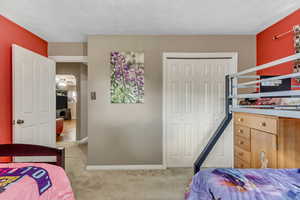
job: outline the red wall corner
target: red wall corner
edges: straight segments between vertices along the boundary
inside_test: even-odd
[[[0,101],[0,144],[6,144],[12,142],[12,47],[11,49],[12,44],[16,44],[23,47],[40,54],[44,56],[48,56],[48,42],[40,38],[32,33],[28,31],[4,17],[5,16],[0,15],[0,79],[0,90],[1,94]],[[0,159],[0,161],[9,161],[9,159],[5,158]]]
[[[261,65],[275,60],[289,56],[295,54],[293,35],[293,32],[277,40],[273,40],[274,36],[288,31],[292,29],[294,25],[300,24],[300,8],[294,12],[270,27],[256,35],[257,49],[257,65]],[[282,65],[275,68],[271,68],[258,72],[258,74],[267,75],[279,75],[291,73],[293,70],[293,63],[287,63]]]

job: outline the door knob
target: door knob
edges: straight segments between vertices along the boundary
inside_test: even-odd
[[[260,125],[264,127],[266,126],[266,122],[261,122]]]
[[[17,122],[17,124],[24,124],[24,120],[22,120],[18,119]]]

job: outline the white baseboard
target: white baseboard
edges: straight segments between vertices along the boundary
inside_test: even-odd
[[[166,167],[162,165],[87,165],[86,169],[89,170],[157,170],[166,169]]]
[[[78,141],[78,144],[84,144],[88,143],[88,137],[86,137]]]

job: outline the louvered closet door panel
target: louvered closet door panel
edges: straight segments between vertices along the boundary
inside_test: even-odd
[[[231,60],[221,59],[170,59],[167,61],[166,78],[166,117],[167,163],[168,166],[182,166],[191,167],[197,157],[203,149],[225,115],[224,106],[224,85],[225,83],[224,78],[226,73],[227,75],[231,64]],[[233,149],[232,142],[232,131],[226,131],[206,161],[205,166],[211,166],[230,167],[232,164]]]

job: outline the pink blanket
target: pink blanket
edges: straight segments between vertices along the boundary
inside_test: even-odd
[[[47,164],[39,163],[11,163],[9,164],[0,164],[0,200],[75,200],[70,183],[63,169],[57,166]]]

